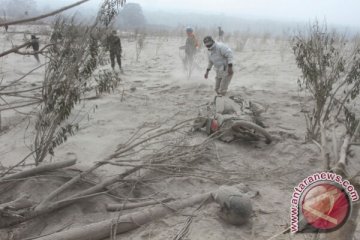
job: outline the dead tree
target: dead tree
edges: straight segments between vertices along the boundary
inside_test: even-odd
[[[110,164],[112,160],[120,158],[124,156],[128,156],[130,152],[136,148],[141,146],[146,143],[150,144],[151,140],[156,139],[167,134],[174,133],[187,126],[194,119],[190,119],[179,123],[170,128],[166,129],[151,128],[140,135],[136,135],[125,144],[118,148],[115,152],[104,158],[104,160],[99,162],[87,170],[73,178],[52,192],[31,211],[25,213],[22,217],[3,222],[0,224],[0,228],[11,226],[59,209],[69,205],[83,198],[102,191],[106,187],[119,181],[143,168],[143,165],[136,166],[122,173],[97,184],[94,186],[77,193],[64,199],[53,202],[52,200],[68,189],[81,180],[82,177],[107,164]],[[165,158],[151,158],[148,160],[143,160],[147,162],[160,163],[168,160],[172,158],[168,154]],[[194,154],[193,150],[188,153]],[[185,156],[185,158],[189,158],[189,156]],[[206,144],[208,140],[203,143]],[[150,135],[151,132],[154,135]],[[157,159],[157,162],[153,162]]]
[[[192,206],[196,204],[203,203],[208,200],[213,200],[220,204],[221,208],[226,208],[226,213],[233,216],[230,218],[232,222],[236,217],[237,224],[243,224],[248,221],[252,213],[252,206],[249,198],[242,194],[229,188],[220,188],[214,192],[199,194],[189,198],[175,201],[136,212],[124,215],[116,218],[110,219],[80,227],[38,238],[36,239],[43,240],[100,240],[114,234],[114,235],[132,230],[166,215],[172,213],[179,211],[183,208]]]
[[[320,148],[325,171],[330,171],[342,176],[345,179],[350,179],[351,184],[360,192],[360,185],[356,178],[350,175],[347,160],[350,147],[357,137],[360,125],[359,117],[355,113],[350,104],[357,99],[360,89],[360,48],[358,41],[346,42],[345,36],[341,36],[335,32],[328,32],[326,24],[322,26],[316,21],[306,34],[301,34],[295,37],[293,41],[293,48],[298,66],[302,72],[301,79],[298,80],[299,87],[303,90],[309,92],[312,97],[310,104],[314,107],[305,114],[307,129],[307,138],[313,140]],[[339,239],[352,240],[356,229],[359,207],[359,203],[354,203],[353,210],[348,222],[336,231],[322,236],[322,239],[328,239],[332,240]],[[336,134],[336,125],[342,125],[346,131],[341,134],[343,137],[339,140]],[[338,142],[342,142],[341,148],[338,147]],[[327,134],[329,128],[332,134]],[[319,138],[321,143],[316,143]],[[329,143],[328,139],[333,139]]]
[[[292,41],[293,50],[295,55],[297,64],[303,74],[298,80],[299,90],[309,94],[316,101],[310,102],[311,106],[304,109],[307,129],[307,139],[312,140],[319,140],[320,134],[320,122],[326,122],[333,117],[339,117],[340,111],[346,103],[356,98],[359,92],[360,86],[360,74],[358,70],[360,67],[360,47],[357,41],[347,41],[346,37],[339,34],[335,31],[330,32],[327,28],[326,23],[322,25],[316,20],[306,33],[301,32],[294,37]]]
[[[60,37],[53,39],[51,43],[42,48],[39,52],[43,53],[48,60],[45,65],[45,79],[42,86],[19,91],[15,90],[6,91],[17,84],[21,79],[13,81],[7,86],[0,86],[0,99],[5,103],[0,106],[0,111],[11,110],[31,106],[41,106],[41,108],[37,108],[36,135],[34,139],[35,159],[36,164],[42,162],[48,153],[53,154],[54,148],[64,142],[71,135],[73,135],[78,127],[77,123],[71,124],[66,122],[76,104],[82,101],[82,97],[85,92],[96,89],[98,94],[110,91],[116,87],[120,79],[106,73],[95,76],[96,81],[95,84],[91,84],[93,73],[98,66],[104,56],[104,51],[99,47],[98,43],[106,28],[117,14],[119,8],[124,4],[125,0],[105,0],[100,9],[97,17],[91,26],[83,26],[78,24],[73,20],[67,20],[63,18],[58,18],[54,25],[54,32],[60,33]],[[79,5],[87,1],[83,0],[50,13],[34,18],[11,22],[6,23],[9,25],[31,21],[50,16]],[[19,49],[30,44],[27,42],[1,54],[0,56],[11,53],[28,54],[37,54],[38,52],[27,53],[19,52]],[[11,102],[7,101],[5,97],[16,97],[20,99]]]

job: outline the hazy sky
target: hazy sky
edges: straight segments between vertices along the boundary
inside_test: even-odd
[[[360,27],[360,0],[221,0],[133,0],[127,0],[127,2],[135,2],[141,4],[144,10],[153,10],[174,11],[202,13],[223,14],[231,16],[237,16],[241,18],[256,18],[280,20],[305,21],[314,20],[316,17],[321,20],[325,18],[328,23]],[[56,5],[74,2],[77,0],[37,0],[39,8],[43,2],[46,5],[53,5],[56,1]],[[85,4],[92,7],[98,6],[101,0],[91,0],[91,3]]]
[[[161,9],[182,10],[217,13],[222,13],[235,16],[242,17],[267,18],[285,20],[300,20],[307,21],[316,17],[320,19],[326,18],[328,22],[353,25],[360,25],[360,0],[225,0],[221,1],[217,0],[133,0],[128,2],[139,2],[144,8]]]

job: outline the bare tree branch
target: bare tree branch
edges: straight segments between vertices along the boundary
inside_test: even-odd
[[[12,103],[7,104],[10,105],[9,107],[1,108],[0,111],[10,110],[14,109],[21,108],[37,104],[39,104],[43,101],[31,101],[33,102],[29,102],[27,103],[14,106],[12,106]]]
[[[44,46],[44,47],[37,51],[27,52],[21,52],[17,51],[14,53],[21,55],[32,55],[39,54],[43,54],[45,49],[51,46],[56,45],[56,43],[50,43],[52,44],[48,44]]]
[[[11,175],[5,176],[0,179],[0,181],[4,181],[8,180],[24,178],[24,177],[33,176],[38,174],[44,172],[52,170],[66,167],[74,165],[76,163],[76,159],[75,158],[73,159],[62,161],[51,163],[43,164],[37,167],[19,172]]]
[[[17,52],[18,50],[27,46],[32,43],[30,42],[26,42],[18,46],[16,46],[11,49],[4,52],[0,53],[0,57],[6,56],[6,55]]]
[[[30,92],[36,90],[42,89],[44,87],[42,86],[38,87],[37,87],[29,89],[16,91],[10,92],[1,92],[0,90],[0,95],[16,95],[20,93]]]
[[[89,1],[91,0],[82,0],[75,3],[61,8],[52,12],[35,17],[19,20],[8,22],[0,23],[0,27],[5,26],[14,25],[23,23],[30,22],[45,18],[55,15],[59,13],[77,6]]]
[[[16,83],[17,83],[26,77],[33,72],[42,67],[46,65],[48,63],[44,63],[28,72],[22,76],[18,79],[15,80],[11,82],[7,85],[4,85],[0,86],[0,91],[1,91],[9,87],[16,85]]]

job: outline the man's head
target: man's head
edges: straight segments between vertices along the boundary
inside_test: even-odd
[[[31,35],[31,39],[38,39],[35,35]]]
[[[215,42],[211,36],[206,36],[203,41],[205,46],[209,49],[213,46]]]
[[[186,29],[186,33],[189,35],[193,34],[193,32],[194,32],[192,27],[187,27]]]

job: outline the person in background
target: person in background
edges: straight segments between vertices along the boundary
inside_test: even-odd
[[[196,53],[199,47],[199,44],[194,32],[193,28],[187,26],[186,31],[187,36],[186,40],[185,45],[180,47],[180,49],[184,49],[185,51],[184,67],[188,66],[188,64],[192,64],[193,62],[194,56]]]
[[[28,48],[32,47],[32,48],[35,53],[33,54],[38,63],[40,63],[39,54],[38,56],[39,46],[39,37],[38,39],[35,35],[31,35],[31,43],[25,48]]]
[[[225,96],[227,92],[230,82],[233,76],[233,54],[231,49],[223,43],[215,42],[211,36],[206,36],[203,41],[209,52],[208,57],[208,66],[204,76],[206,80],[210,71],[213,66],[214,66],[216,73],[216,78],[215,90],[218,96]]]
[[[121,64],[121,59],[122,49],[121,42],[120,38],[116,35],[116,30],[113,30],[109,36],[107,38],[107,47],[110,53],[111,66],[114,71],[115,67],[115,56],[117,61],[121,73],[123,73],[123,70]]]
[[[220,26],[218,28],[219,41],[223,42],[224,40],[224,32]]]

